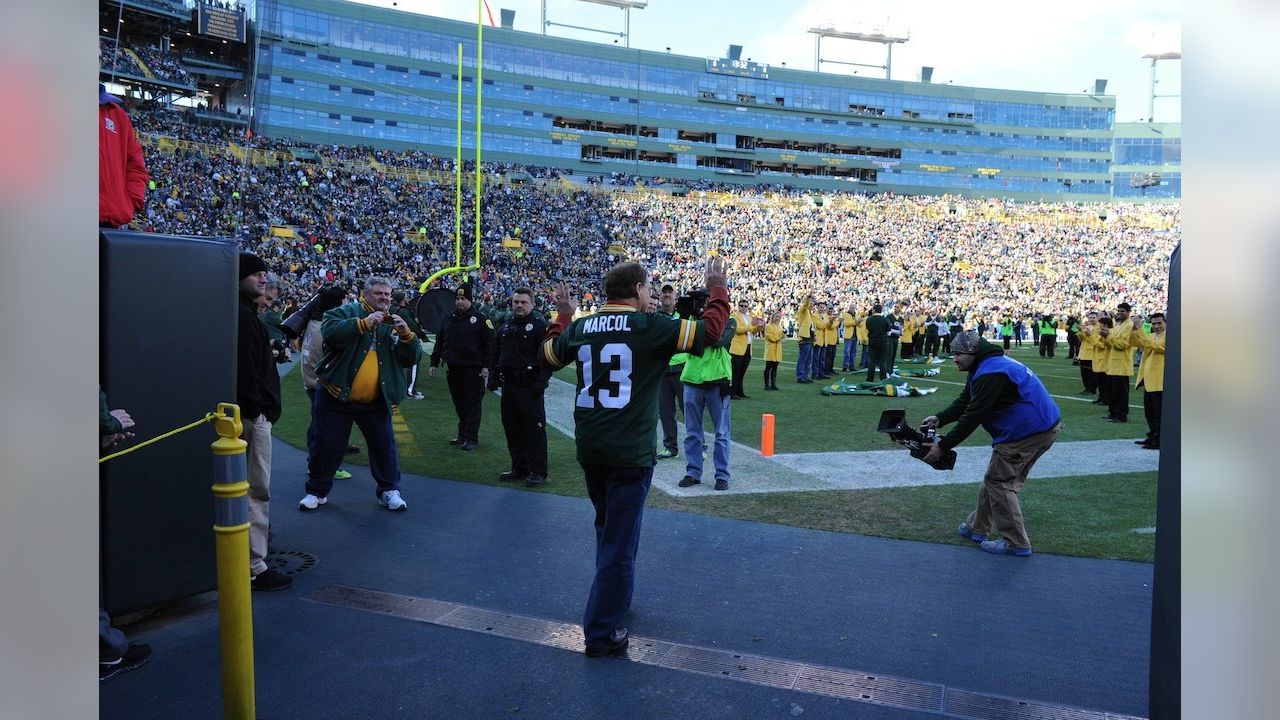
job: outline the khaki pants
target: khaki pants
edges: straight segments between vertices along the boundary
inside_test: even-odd
[[[245,423],[242,435],[247,444],[246,461],[248,480],[248,506],[250,525],[249,537],[250,543],[250,572],[255,577],[267,569],[265,562],[268,541],[271,461],[272,453],[271,423],[262,414]]]
[[[1025,530],[1018,494],[1025,484],[1028,474],[1035,463],[1054,443],[1061,431],[1061,422],[1048,431],[1013,442],[994,445],[990,462],[979,493],[977,505],[966,521],[969,528],[978,533],[990,536],[993,526],[1011,547],[1028,548],[1032,546]]]

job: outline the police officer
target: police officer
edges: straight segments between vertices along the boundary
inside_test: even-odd
[[[492,351],[493,323],[473,305],[473,288],[469,284],[458,287],[455,297],[455,312],[445,318],[438,333],[431,357],[429,374],[433,379],[442,360],[448,364],[448,387],[459,420],[457,436],[449,442],[467,451],[476,449],[481,418],[481,410]]]
[[[537,487],[547,483],[547,448],[544,397],[549,375],[537,361],[537,354],[545,337],[547,324],[533,312],[533,293],[528,287],[518,287],[513,292],[511,299],[512,316],[498,328],[493,361],[494,373],[490,376],[488,386],[491,391],[501,387],[501,416],[511,460],[510,470],[499,475],[499,480],[511,482],[524,481],[526,487]]]
[[[392,296],[390,311],[404,319],[410,330],[416,337],[420,339],[425,337],[410,307],[408,298],[403,291],[395,291]],[[418,367],[416,363],[414,366],[405,370],[407,385],[406,397],[419,400],[423,399],[423,394],[417,391],[416,384],[418,373]]]

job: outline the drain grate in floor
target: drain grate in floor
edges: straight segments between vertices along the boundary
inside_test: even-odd
[[[632,636],[626,659],[638,663],[726,679],[888,707],[982,720],[1144,720],[1138,717],[954,689],[939,684],[877,674]],[[340,585],[329,585],[316,590],[308,599],[314,602],[380,614],[572,651],[581,652],[583,641],[580,626],[441,601]]]
[[[283,574],[292,576],[306,571],[314,567],[317,561],[315,557],[309,553],[298,551],[270,551],[264,560],[269,569],[273,569]]]

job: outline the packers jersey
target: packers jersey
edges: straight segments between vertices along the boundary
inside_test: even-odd
[[[562,334],[542,344],[543,360],[550,368],[557,369],[576,361],[577,371],[574,419],[578,462],[585,464],[599,464],[620,467],[651,467],[655,462],[655,436],[658,413],[658,389],[672,355],[681,352],[701,353],[706,329],[701,321],[683,320],[659,313],[643,313],[624,305],[605,305],[597,314],[575,320]]]

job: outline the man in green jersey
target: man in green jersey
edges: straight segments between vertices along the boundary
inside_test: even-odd
[[[710,299],[700,320],[682,320],[660,313],[643,313],[650,293],[648,272],[636,262],[614,266],[605,276],[606,303],[597,313],[572,321],[578,304],[563,281],[556,290],[557,317],[542,347],[542,361],[554,370],[576,361],[575,433],[577,454],[595,511],[596,572],[584,614],[583,627],[586,654],[590,657],[620,654],[628,648],[629,632],[620,624],[630,606],[634,585],[634,566],[644,505],[651,482],[655,457],[654,441],[657,419],[658,390],[671,357],[678,352],[701,352],[705,338],[719,338],[730,314],[725,261],[717,256],[708,261],[705,278]]]

